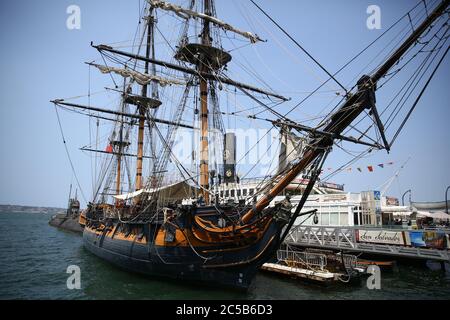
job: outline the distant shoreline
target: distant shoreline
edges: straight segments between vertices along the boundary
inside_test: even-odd
[[[0,205],[0,213],[29,213],[44,214],[51,213],[49,214],[54,214],[67,211],[63,208],[47,207],[28,206],[18,205]]]

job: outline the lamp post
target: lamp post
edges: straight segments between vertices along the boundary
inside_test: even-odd
[[[448,192],[450,188],[450,186],[448,186],[446,190],[445,198],[446,206],[446,212],[448,215],[448,199],[447,201],[448,197]]]
[[[407,190],[402,196],[402,206],[404,206],[404,197],[408,192],[410,193],[409,196],[409,201],[411,204],[411,189]]]

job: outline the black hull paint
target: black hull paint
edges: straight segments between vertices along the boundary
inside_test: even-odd
[[[151,246],[137,242],[116,239],[97,234],[88,228],[84,229],[83,238],[84,246],[95,255],[125,270],[146,275],[182,280],[196,283],[200,282],[206,285],[220,286],[243,290],[247,290],[261,265],[271,258],[277,249],[280,232],[279,227],[274,223],[268,229],[263,237],[255,244],[244,249],[237,251],[223,253],[219,256],[211,255],[206,263],[204,259],[200,257],[189,247]],[[230,266],[212,266],[237,263],[246,261],[248,262]],[[202,248],[195,248],[196,252],[202,254]]]

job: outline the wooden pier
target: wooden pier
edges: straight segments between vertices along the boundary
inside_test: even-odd
[[[271,263],[266,263],[260,268],[263,270],[300,278],[322,282],[330,282],[336,279],[336,275],[333,273],[325,271],[317,271],[304,269],[300,268],[285,266],[279,264]]]
[[[329,283],[339,281],[344,277],[348,277],[347,272],[351,273],[353,278],[365,273],[365,268],[357,267],[357,260],[356,256],[348,255],[344,255],[343,259],[339,256],[335,254],[331,255],[317,252],[297,251],[287,246],[287,249],[281,249],[277,251],[277,263],[265,263],[261,268],[261,270],[267,271],[291,277],[314,281],[322,283]],[[346,266],[341,265],[340,268],[336,266],[335,261],[342,261]]]

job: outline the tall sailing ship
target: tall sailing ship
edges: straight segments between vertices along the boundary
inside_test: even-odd
[[[138,52],[128,52],[114,46],[90,44],[100,53],[103,63],[87,63],[113,79],[116,86],[108,90],[120,95],[119,108],[115,110],[73,103],[63,99],[52,100],[56,107],[79,112],[113,125],[108,137],[108,149],[104,151],[89,146],[81,149],[104,156],[98,180],[87,208],[80,217],[80,223],[84,226],[83,241],[89,251],[101,258],[127,270],[144,274],[247,289],[261,265],[272,258],[301,212],[303,205],[318,179],[324,162],[334,144],[344,142],[359,144],[372,150],[390,149],[404,122],[391,142],[386,138],[382,114],[376,108],[375,97],[379,81],[392,75],[392,69],[414,47],[425,43],[423,39],[437,29],[436,24],[443,25],[436,33],[441,41],[431,50],[436,68],[430,76],[430,81],[447,52],[440,59],[435,59],[446,42],[447,22],[443,23],[449,1],[442,1],[423,17],[414,29],[373,73],[362,76],[353,88],[344,90],[341,103],[315,126],[309,127],[291,119],[275,107],[290,100],[280,94],[232,79],[227,74],[227,65],[232,63],[231,51],[223,48],[222,38],[232,38],[253,45],[263,41],[257,34],[240,30],[218,18],[214,0],[190,0],[187,7],[157,0],[148,0],[142,14],[142,33],[133,46]],[[276,172],[263,178],[256,192],[242,195],[244,200],[230,202],[220,196],[221,185],[238,183],[236,152],[236,137],[225,129],[221,96],[230,86],[272,116],[266,119],[253,114],[247,118],[267,122],[292,142],[289,153],[284,152],[283,165]],[[180,130],[191,130],[198,138],[196,150],[192,150],[192,167],[187,167],[173,152],[175,140]],[[307,184],[300,186],[301,199],[296,207],[291,204],[289,196],[282,197],[282,201],[273,201],[300,175],[307,178]],[[159,20],[170,17],[181,26],[177,44],[170,43],[158,27]],[[173,61],[158,60],[157,38],[166,44],[173,56]],[[368,137],[368,130],[354,128],[362,116],[371,120],[370,128],[376,128],[377,138]],[[361,133],[359,138],[348,135],[348,128]],[[114,80],[114,76],[124,77],[120,87]],[[265,11],[255,4],[256,8],[273,20]],[[191,115],[192,123],[185,122],[186,115]],[[413,106],[411,112],[422,95],[422,90]],[[338,83],[334,75],[329,74],[330,79]]]

